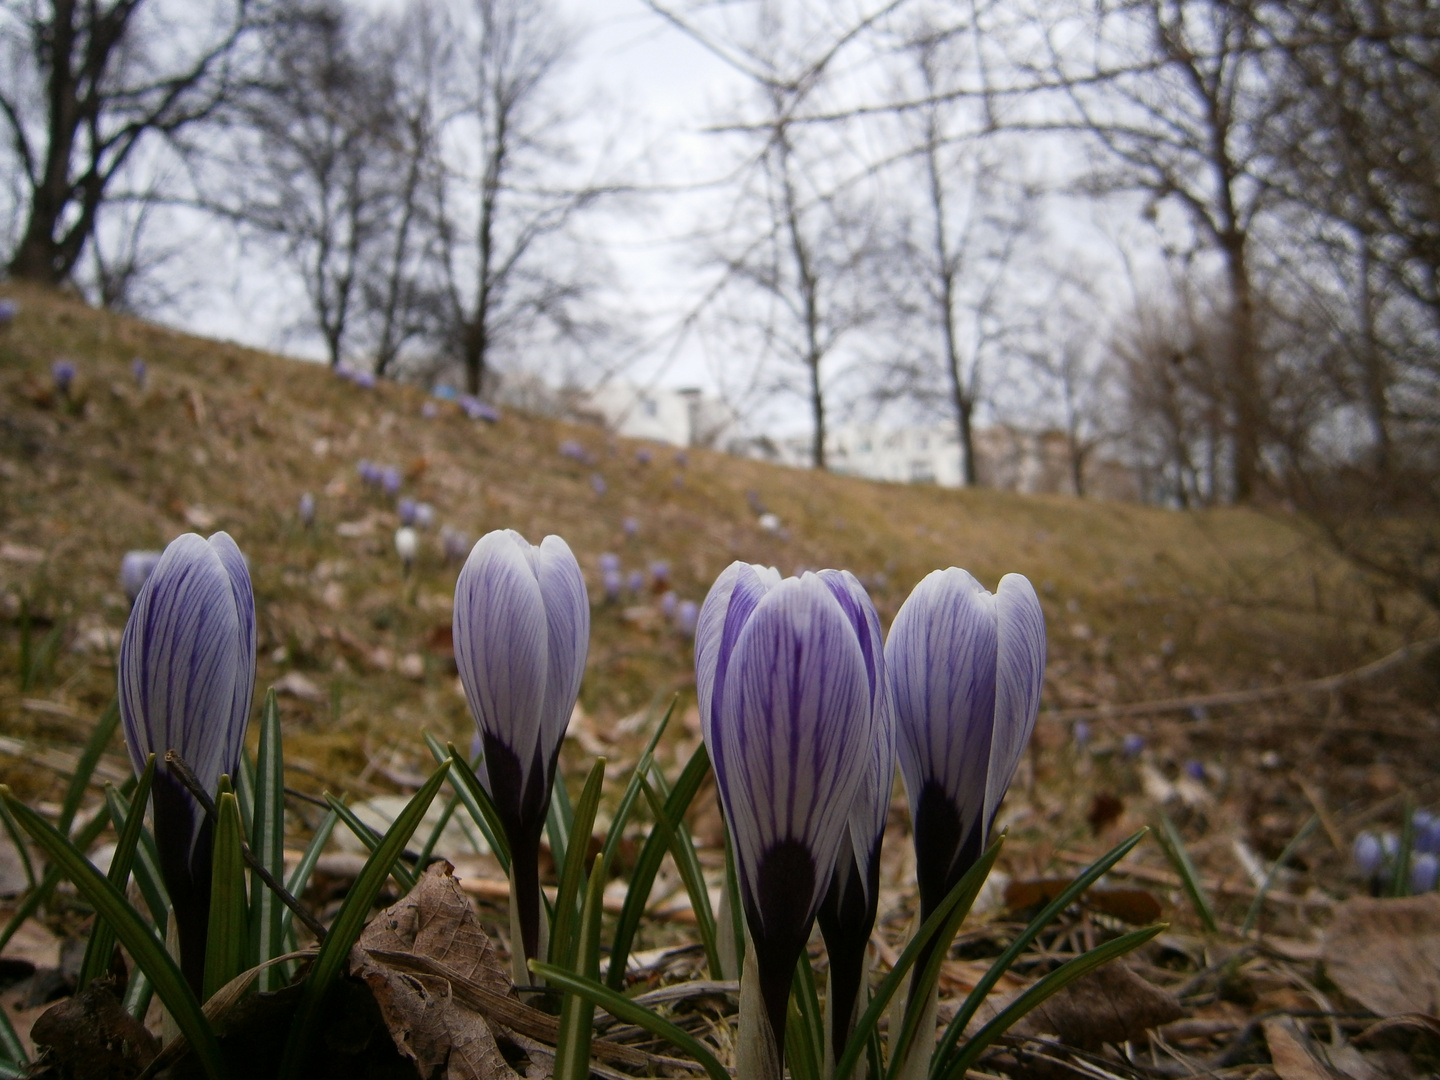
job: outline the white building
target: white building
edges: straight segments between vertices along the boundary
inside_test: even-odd
[[[576,411],[582,417],[599,423],[614,433],[625,437],[663,442],[679,446],[714,446],[733,423],[733,417],[720,401],[706,396],[698,388],[642,388],[629,384],[616,382],[607,384],[592,392]]]

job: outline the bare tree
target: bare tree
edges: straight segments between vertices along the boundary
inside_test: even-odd
[[[473,0],[470,20],[454,29],[454,62],[449,89],[452,103],[436,136],[446,166],[437,201],[437,239],[444,270],[441,328],[447,350],[459,363],[469,393],[488,393],[497,360],[549,338],[583,345],[604,333],[604,320],[586,306],[599,287],[600,273],[577,257],[569,232],[578,217],[616,187],[594,181],[566,182],[577,172],[575,144],[568,139],[569,121],[558,93],[572,39],[552,5],[515,0]]]
[[[6,54],[0,69],[0,108],[8,133],[7,142],[21,173],[24,225],[7,263],[11,275],[54,285],[69,279],[91,240],[102,205],[140,147],[157,138],[174,144],[189,128],[215,116],[237,87],[240,47],[259,17],[259,0],[217,0],[204,4],[167,4],[160,0],[112,0],[108,3],[53,0],[48,3],[8,0],[0,6],[0,35]],[[176,33],[175,23],[183,18],[184,33]]]

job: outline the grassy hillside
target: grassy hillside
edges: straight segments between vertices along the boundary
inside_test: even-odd
[[[614,438],[597,429],[508,412],[496,425],[469,420],[451,403],[426,420],[422,390],[388,384],[367,391],[313,366],[91,310],[70,298],[6,287],[22,310],[0,341],[0,729],[39,744],[72,742],[113,691],[112,651],[128,610],[115,575],[127,548],[158,548],[185,529],[227,529],[250,558],[259,612],[260,688],[286,678],[302,693],[282,699],[293,758],[332,786],[383,784],[388,749],[411,756],[421,726],[466,741],[471,725],[445,652],[455,568],[444,563],[435,529],[424,535],[418,571],[406,582],[394,551],[395,500],[361,484],[355,465],[363,457],[403,469],[403,494],[435,505],[440,523],[477,535],[510,526],[534,540],[555,531],[573,546],[592,588],[595,627],[581,702],[600,737],[613,737],[616,723],[692,685],[689,644],[663,617],[655,590],[605,604],[596,559],[614,551],[628,571],[666,560],[677,596],[700,601],[714,576],[734,558],[776,565],[784,572],[829,566],[851,568],[868,584],[886,623],[918,579],[935,567],[963,565],[991,587],[1008,570],[1029,575],[1044,600],[1051,638],[1046,709],[1117,703],[1290,681],[1359,664],[1425,632],[1422,612],[1335,561],[1284,514],[1231,509],[1192,513],[1072,499],[873,483]],[[79,369],[69,400],[55,394],[50,363],[64,356]],[[31,683],[21,692],[22,605],[31,622]],[[298,525],[296,502],[308,490],[320,505],[313,532]],[[784,529],[774,536],[757,525],[757,507],[777,513]],[[584,446],[588,462],[558,452],[564,439]],[[130,372],[135,356],[149,365],[144,390]],[[0,757],[0,769],[19,774],[19,762]],[[52,627],[55,655],[43,655]]]

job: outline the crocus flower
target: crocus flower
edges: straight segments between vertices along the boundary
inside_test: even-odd
[[[678,602],[678,598],[673,591],[667,591],[661,595],[659,605],[662,613],[666,619],[672,619],[675,615]]]
[[[416,516],[416,501],[408,497],[404,497],[397,502],[397,512],[400,523],[406,526],[414,525]]]
[[[415,504],[414,515],[414,525],[420,529],[428,529],[433,526],[435,515],[435,509],[430,503],[420,502]]]
[[[478,541],[457,578],[453,619],[453,636],[457,667],[485,751],[477,775],[494,801],[511,850],[512,893],[517,924],[517,974],[527,982],[526,959],[543,959],[538,855],[562,740],[577,697],[587,654],[590,623],[588,597],[579,565],[564,539],[551,535],[535,547],[513,530],[491,532]]]
[[[651,563],[650,568],[650,575],[652,580],[657,588],[663,588],[668,586],[670,575],[670,567],[668,561],[658,560]]]
[[[0,329],[7,327],[12,323],[19,310],[18,304],[14,301],[7,298],[5,299],[0,299]]]
[[[1355,867],[1363,878],[1370,880],[1377,878],[1383,870],[1385,858],[1380,839],[1374,834],[1369,832],[1362,832],[1357,835],[1352,848],[1352,856]]]
[[[1033,729],[1039,707],[1046,653],[1044,618],[1034,589],[1023,575],[1007,574],[993,596],[967,572],[954,567],[929,574],[915,589],[895,617],[885,651],[896,711],[898,755],[912,814],[922,920],[928,917],[982,853],[995,815]]]
[[[560,455],[583,463],[589,456],[583,445],[571,438],[560,443],[558,448]]]
[[[1127,758],[1136,758],[1142,753],[1145,743],[1143,737],[1137,733],[1130,733],[1123,738],[1121,748],[1123,756]]]
[[[1412,856],[1409,879],[1409,891],[1413,894],[1423,894],[1434,890],[1440,877],[1440,861],[1434,853],[1424,852]]]
[[[866,952],[878,910],[880,854],[894,783],[896,753],[892,693],[886,673],[879,618],[867,593],[857,578],[847,571],[821,570],[818,575],[831,590],[850,621],[865,660],[872,721],[871,738],[864,748],[866,766],[848,814],[847,828],[818,917],[829,960],[830,978],[827,1007],[830,1017],[831,1044],[825,1049],[830,1070],[843,1054],[858,1016]]]
[[[316,513],[316,500],[312,493],[306,492],[301,495],[298,505],[298,516],[303,526],[309,528],[314,524]]]
[[[1091,731],[1087,722],[1080,720],[1075,722],[1072,731],[1072,736],[1077,747],[1082,749],[1088,746],[1091,735]]]
[[[607,572],[618,572],[621,567],[621,561],[619,556],[613,553],[607,552],[601,554],[598,558],[597,562],[602,573]]]
[[[696,641],[696,674],[702,729],[735,853],[742,905],[754,950],[745,980],[755,979],[770,1040],[755,1032],[741,1032],[741,1043],[766,1056],[756,1074],[779,1077],[790,982],[848,833],[847,816],[872,754],[872,692],[865,654],[850,613],[825,580],[815,574],[781,581],[777,570],[736,562],[719,575],[700,612]]]
[[[421,407],[421,415],[424,420],[435,420],[439,415],[439,406],[434,400],[426,400]]]
[[[376,377],[372,372],[363,370],[355,370],[351,377],[353,383],[359,387],[366,389],[373,389],[376,385]]]
[[[645,583],[645,578],[643,573],[638,570],[634,570],[629,575],[627,583],[630,592],[637,595],[643,591]]]
[[[1205,780],[1206,776],[1204,764],[1200,761],[1195,759],[1191,759],[1186,762],[1184,766],[1184,772],[1186,776],[1195,781],[1202,782]]]
[[[412,527],[405,525],[397,529],[395,536],[395,546],[397,554],[402,562],[405,574],[409,575],[418,552],[418,535]]]
[[[133,550],[125,553],[121,561],[119,580],[129,602],[133,605],[146,582],[161,559],[162,553],[158,551],[146,550]]]
[[[496,423],[500,419],[498,410],[492,405],[473,396],[467,395],[459,398],[459,403],[466,414],[471,420],[483,420],[489,423]]]
[[[608,486],[604,477],[599,473],[594,473],[591,477],[591,485],[593,490],[596,495],[603,495],[608,491]]]
[[[379,481],[380,485],[386,493],[393,496],[398,493],[402,482],[400,470],[394,466],[384,466],[379,473]]]
[[[162,762],[167,751],[176,750],[212,796],[223,774],[235,775],[240,759],[254,687],[256,640],[253,593],[244,558],[228,534],[219,531],[207,540],[193,533],[180,536],[167,547],[139,593],[122,638],[118,663],[119,701],[126,743],[137,775],[153,753],[159,758],[153,784],[154,830],[161,870],[176,916],[182,970],[198,995],[203,981],[211,879],[212,826],[189,793]]]
[[[685,600],[678,603],[674,616],[676,628],[682,635],[688,638],[693,637],[698,621],[699,606],[693,600]]]
[[[622,521],[622,528],[627,538],[633,538],[638,534],[639,526],[637,519],[632,516],[627,516]]]
[[[607,600],[612,603],[617,601],[622,597],[624,582],[620,570],[607,568],[602,570],[602,586]]]
[[[77,373],[76,365],[71,360],[61,359],[53,362],[51,368],[52,378],[57,389],[61,395],[67,395]]]
[[[441,527],[440,534],[442,549],[446,562],[460,562],[464,560],[470,548],[469,536],[462,531],[447,525]]]
[[[131,368],[132,374],[138,389],[142,391],[146,388],[148,377],[148,368],[146,362],[141,358],[136,358],[132,359]]]

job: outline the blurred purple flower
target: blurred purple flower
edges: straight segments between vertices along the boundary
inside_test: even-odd
[[[674,461],[676,465],[682,468],[686,467],[689,462],[687,451],[683,450],[677,450],[674,456]]]
[[[619,571],[621,567],[621,561],[619,556],[613,553],[607,552],[601,554],[597,560],[599,568],[604,572]]]
[[[667,585],[670,579],[670,566],[668,562],[663,560],[656,560],[649,565],[650,576],[654,584],[658,587]]]
[[[607,600],[612,603],[618,601],[623,593],[623,577],[618,569],[603,568],[602,573],[602,586]]]
[[[57,390],[63,395],[67,395],[77,373],[77,368],[74,362],[67,359],[61,359],[53,362],[51,366],[52,377]]]
[[[1184,766],[1184,772],[1186,776],[1195,781],[1202,782],[1206,779],[1206,774],[1203,762],[1195,759],[1189,759]]]
[[[1031,734],[1039,708],[1046,658],[1045,624],[1039,601],[1028,579],[1018,574],[1005,574],[993,595],[966,571],[952,567],[923,578],[897,613],[884,651],[894,699],[899,760],[911,808],[922,919],[927,918],[984,851],[995,816]]]
[[[628,579],[628,586],[631,593],[637,595],[643,591],[645,584],[645,578],[643,573],[639,570],[635,570],[630,572]]]
[[[298,514],[300,522],[304,527],[309,528],[314,524],[316,513],[316,499],[310,492],[306,492],[301,495],[298,504]]]
[[[590,623],[588,596],[580,569],[567,543],[553,534],[534,547],[515,531],[490,532],[477,543],[459,574],[454,604],[453,637],[457,666],[485,751],[477,775],[494,802],[512,852],[512,890],[520,927],[519,971],[527,958],[540,958],[541,908],[539,849],[564,732],[575,705],[587,654]]]
[[[467,534],[446,524],[440,531],[440,537],[443,555],[447,563],[463,561],[470,550],[470,542]]]
[[[349,381],[353,379],[355,372],[348,362],[340,361],[334,365],[332,370],[337,377]]]
[[[439,404],[433,400],[426,400],[421,407],[421,415],[424,420],[435,420],[439,415]]]
[[[0,329],[7,327],[12,323],[19,311],[19,305],[13,300],[6,298],[0,300]]]
[[[499,420],[499,414],[495,407],[471,395],[464,395],[458,399],[462,409],[470,420],[483,420],[493,424]]]
[[[415,524],[416,514],[416,502],[412,498],[404,497],[398,500],[397,507],[398,518],[402,526],[410,526]]]
[[[414,524],[418,529],[427,530],[433,526],[435,518],[435,509],[430,503],[420,502],[415,505],[414,516]]]
[[[357,386],[364,389],[372,389],[376,386],[377,382],[376,376],[370,371],[357,369],[353,371],[351,378],[353,383]]]
[[[639,526],[637,519],[632,516],[626,516],[622,521],[622,529],[627,538],[633,538],[638,534]]]
[[[574,439],[566,439],[559,444],[559,453],[564,457],[581,462],[589,460],[589,455],[584,446]]]
[[[1413,855],[1411,864],[1409,879],[1409,892],[1416,895],[1430,892],[1434,890],[1440,877],[1440,860],[1434,853],[1424,852]]]
[[[599,473],[593,473],[590,480],[592,488],[596,495],[602,496],[608,491],[608,486],[603,476]]]
[[[162,557],[162,552],[150,550],[132,550],[125,553],[121,561],[119,580],[129,602],[133,605],[145,583],[153,572]]]
[[[1077,747],[1083,749],[1088,746],[1091,736],[1091,731],[1088,723],[1083,720],[1075,721],[1072,731],[1073,738]]]
[[[873,687],[883,676],[878,655],[867,656],[850,611],[828,582],[816,574],[782,581],[774,569],[734,563],[717,578],[699,615],[695,651],[701,725],[735,854],[743,910],[754,946],[758,982],[773,1039],[772,1075],[780,1076],[787,1004],[793,974],[849,834],[849,815],[874,753]]]
[[[1357,835],[1352,848],[1352,859],[1361,876],[1368,880],[1376,879],[1381,873],[1386,862],[1380,839],[1374,833],[1362,832]]]
[[[690,638],[694,636],[698,621],[699,605],[691,600],[684,600],[677,604],[674,617],[676,628],[683,637]]]
[[[208,792],[216,793],[221,775],[237,775],[253,693],[256,643],[254,599],[245,559],[228,534],[219,531],[207,540],[193,533],[180,536],[167,547],[139,593],[123,634],[118,661],[119,703],[127,749],[137,775],[153,753],[158,759],[153,785],[154,831],[161,870],[176,918],[182,971],[198,995],[203,980],[211,888],[211,823],[162,760],[167,751],[176,749]]]
[[[678,600],[674,592],[668,590],[660,596],[660,608],[663,614],[666,619],[673,619],[677,608]]]
[[[137,357],[132,360],[131,367],[131,372],[138,389],[142,391],[146,388],[148,377],[148,368],[146,362],[142,359]]]
[[[1123,738],[1121,748],[1123,756],[1127,758],[1137,758],[1142,752],[1145,745],[1144,737],[1136,733],[1130,733]]]
[[[399,492],[402,482],[402,476],[397,466],[385,466],[379,470],[379,484],[387,494],[394,495]]]
[[[650,464],[653,458],[652,451],[647,447],[642,447],[636,451],[636,460],[639,465],[646,465]]]

